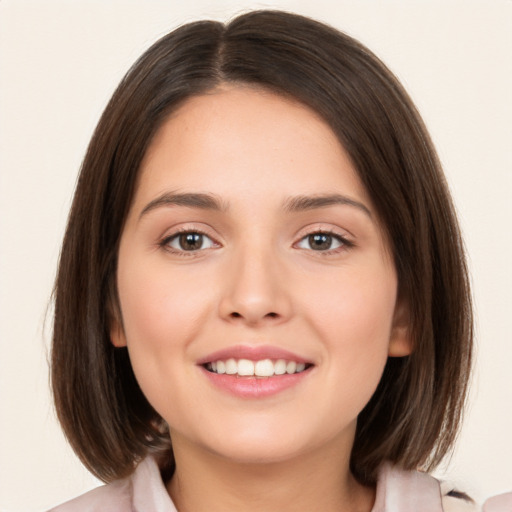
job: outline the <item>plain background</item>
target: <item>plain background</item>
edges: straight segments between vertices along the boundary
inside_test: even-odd
[[[477,323],[478,359],[467,418],[451,463],[440,470],[479,500],[512,488],[512,336],[510,330],[512,311],[512,198],[512,4],[511,0],[451,1],[380,1],[288,0],[263,2],[211,0],[181,2],[145,1],[16,1],[0,0],[0,463],[0,512],[40,511],[72,497],[98,484],[82,467],[68,447],[55,420],[49,393],[47,360],[51,321],[50,297],[63,230],[79,166],[98,117],[120,79],[135,59],[156,39],[182,23],[202,18],[225,20],[250,8],[274,7],[309,15],[327,22],[361,40],[380,56],[405,84],[428,125],[444,165],[465,234],[473,281]]]

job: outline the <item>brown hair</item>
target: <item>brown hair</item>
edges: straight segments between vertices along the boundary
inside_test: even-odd
[[[150,406],[138,386],[125,348],[114,348],[109,338],[110,320],[117,314],[116,263],[120,235],[134,192],[139,166],[151,139],[167,116],[189,97],[207,92],[223,83],[254,84],[302,102],[320,114],[331,127],[348,153],[376,208],[390,241],[398,276],[400,297],[408,303],[414,351],[409,357],[389,359],[376,392],[359,417],[351,461],[352,472],[364,484],[374,484],[378,465],[386,459],[407,469],[435,467],[452,446],[462,414],[471,363],[472,319],[469,286],[462,242],[450,196],[432,142],[412,102],[395,77],[367,48],[341,32],[305,17],[278,11],[258,11],[241,15],[226,25],[208,21],[186,24],[159,40],[129,70],[103,113],[90,144],[80,173],[62,249],[55,290],[55,313],[52,358],[52,383],[58,417],[74,450],[90,470],[105,482],[128,475],[147,453],[160,455],[163,468],[172,473],[174,465],[169,437],[157,412]]]

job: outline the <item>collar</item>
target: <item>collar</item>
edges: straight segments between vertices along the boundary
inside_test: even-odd
[[[376,493],[376,501],[371,512],[443,512],[442,506],[440,486],[438,481],[433,477],[425,473],[414,471],[403,471],[386,463],[382,465],[379,471]]]
[[[424,473],[413,471],[404,471],[384,463],[379,472],[376,494],[376,501],[371,512],[442,512],[441,495],[439,483],[436,479]],[[140,463],[132,477],[133,493],[133,512],[177,512],[161,478],[159,469],[153,457],[148,457]]]

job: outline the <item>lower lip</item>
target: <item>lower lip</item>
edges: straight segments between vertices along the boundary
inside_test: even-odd
[[[299,384],[310,372],[312,368],[307,369],[299,373],[291,374],[287,374],[270,377],[240,376],[235,375],[219,374],[209,371],[202,367],[202,371],[213,385],[231,394],[241,398],[250,398],[255,399],[269,397],[275,395]]]

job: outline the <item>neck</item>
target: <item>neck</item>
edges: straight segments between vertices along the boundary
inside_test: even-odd
[[[362,486],[354,479],[349,469],[349,459],[350,451],[334,445],[284,461],[265,463],[250,463],[233,461],[203,450],[174,435],[173,444],[176,463],[176,471],[168,485],[168,490],[179,512],[228,512],[232,511],[257,512],[296,512],[318,510],[325,512],[370,512],[375,499],[375,490]]]

